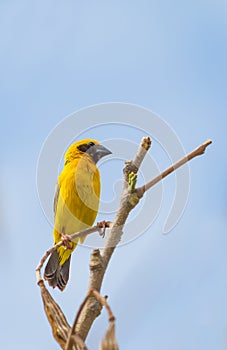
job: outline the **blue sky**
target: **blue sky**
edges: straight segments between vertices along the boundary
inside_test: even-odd
[[[185,212],[177,226],[167,235],[162,235],[162,228],[170,207],[174,190],[174,177],[165,180],[162,207],[158,217],[150,229],[138,239],[115,252],[105,279],[102,292],[109,295],[109,302],[117,319],[117,338],[122,349],[137,349],[142,344],[143,348],[185,350],[226,350],[227,344],[226,217],[226,161],[227,39],[227,6],[223,0],[211,1],[124,1],[66,1],[0,1],[0,40],[1,151],[2,164],[1,179],[1,261],[0,268],[2,281],[1,298],[1,343],[3,349],[57,349],[43,311],[38,288],[35,279],[35,267],[40,257],[52,243],[51,226],[40,206],[36,185],[36,168],[40,150],[46,137],[64,117],[90,105],[111,102],[125,102],[140,105],[157,113],[175,130],[185,149],[189,151],[210,137],[214,141],[204,156],[190,163],[190,188],[189,199]],[[70,284],[64,293],[53,292],[71,323],[86,290],[90,249],[78,248],[73,258]],[[104,312],[94,325],[87,343],[91,350],[97,348],[107,323],[107,318]],[[105,166],[103,173],[103,197],[108,198],[112,196],[112,187],[107,186],[114,178]],[[154,143],[153,154],[161,169],[167,163]],[[118,137],[118,130],[106,128],[103,139]],[[138,143],[142,133],[129,133],[128,138],[134,143]],[[116,169],[119,180],[121,168],[119,163]],[[152,191],[147,199],[152,204]]]

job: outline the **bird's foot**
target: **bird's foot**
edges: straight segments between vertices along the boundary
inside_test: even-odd
[[[66,249],[70,249],[71,250],[73,249],[73,245],[71,239],[69,235],[62,233],[61,234],[61,239],[63,243],[63,245],[64,245]]]
[[[97,224],[99,231],[100,236],[103,238],[105,237],[106,228],[109,228],[111,223],[110,221],[106,221],[104,220],[100,222],[97,222]]]

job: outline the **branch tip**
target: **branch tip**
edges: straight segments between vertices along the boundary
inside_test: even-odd
[[[143,137],[141,143],[141,147],[143,147],[147,152],[151,146],[152,141],[151,140],[149,136],[145,137]]]
[[[191,152],[165,170],[160,174],[144,185],[136,189],[137,193],[141,195],[167,176],[186,163],[192,159],[200,155],[204,154],[206,147],[210,145],[213,142],[210,140],[208,140],[202,144]]]
[[[210,139],[208,139],[208,140],[204,142],[202,146],[204,147],[204,153],[206,149],[211,143],[212,145],[212,140]]]

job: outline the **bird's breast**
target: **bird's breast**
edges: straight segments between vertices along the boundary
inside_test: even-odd
[[[55,219],[55,228],[60,232],[64,231],[67,235],[85,229],[90,226],[92,226],[96,217],[99,205],[100,193],[100,176],[99,171],[93,162],[88,162],[82,159],[71,164],[67,164],[60,175],[58,180],[60,188]]]

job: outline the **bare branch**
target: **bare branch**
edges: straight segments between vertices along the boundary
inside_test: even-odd
[[[149,136],[145,137],[143,137],[141,141],[140,147],[139,147],[137,152],[133,161],[133,164],[139,169],[145,156],[146,156],[147,151],[150,149],[152,142]]]
[[[79,317],[87,301],[90,296],[90,294],[89,292],[80,306],[76,316],[73,324],[68,335],[67,342],[65,346],[65,350],[72,350],[73,344],[74,344],[73,337],[76,333],[75,331],[76,327],[76,326],[78,322]]]
[[[81,339],[76,332],[77,323],[78,323],[81,314],[83,310],[89,299],[94,298],[96,299],[96,301],[106,308],[109,318],[109,320],[110,324],[106,334],[102,343],[106,344],[107,343],[111,343],[114,347],[109,348],[103,347],[101,348],[104,349],[118,349],[117,343],[116,341],[114,329],[115,325],[115,318],[109,305],[107,302],[106,297],[102,297],[98,291],[94,290],[90,290],[84,300],[80,306],[80,307],[75,318],[73,325],[69,333],[67,341],[65,348],[65,350],[73,350],[73,346],[75,345],[75,341],[74,336],[76,335],[81,341]]]
[[[151,145],[150,137],[142,138],[142,141],[135,156],[134,161],[127,161],[124,170],[124,181],[118,209],[110,230],[105,242],[104,247],[99,255],[99,259],[98,267],[94,266],[92,270],[90,264],[90,275],[89,288],[91,285],[93,289],[100,291],[104,275],[112,255],[123,234],[123,229],[128,216],[131,210],[136,206],[146,190],[147,190],[163,178],[193,158],[204,153],[206,147],[212,142],[209,140],[207,141],[165,171],[147,184],[132,191],[129,185],[129,175],[132,173],[136,174],[147,152]],[[100,314],[100,304],[94,301],[88,300],[79,317],[76,327],[76,332],[80,335],[83,340],[85,340],[92,324],[97,316]],[[94,252],[93,251],[92,260],[94,257]]]
[[[143,186],[135,189],[136,181],[136,175],[148,150],[151,145],[151,141],[149,137],[143,138],[133,161],[127,161],[124,170],[124,180],[118,210],[114,219],[113,223],[106,223],[105,227],[110,227],[104,246],[101,252],[97,249],[92,252],[90,263],[90,278],[89,282],[88,293],[78,312],[71,330],[63,314],[61,317],[61,322],[63,326],[63,332],[58,326],[58,319],[54,319],[54,325],[51,318],[50,308],[44,303],[46,313],[53,330],[54,336],[61,346],[66,350],[86,349],[84,342],[91,327],[95,319],[101,312],[103,306],[105,306],[108,312],[110,321],[109,328],[102,342],[101,347],[102,350],[112,349],[116,350],[118,347],[115,338],[115,331],[114,317],[105,299],[99,294],[102,284],[103,278],[112,255],[122,236],[125,223],[130,212],[137,205],[144,193],[161,180],[181,166],[195,157],[204,153],[207,146],[213,142],[210,139],[190,153]],[[46,293],[44,284],[42,280],[40,271],[48,255],[65,243],[62,241],[47,251],[40,261],[36,269],[36,277],[39,285],[44,294]],[[103,225],[97,224],[96,226],[70,236],[69,239],[73,241],[75,238],[86,236],[91,233],[102,230]],[[53,303],[56,312],[62,313],[59,307]],[[58,338],[58,332],[61,332],[62,342]],[[47,293],[47,301],[52,300]]]
[[[91,292],[102,305],[103,306],[106,308],[108,314],[109,320],[110,321],[114,321],[115,319],[115,318],[109,305],[107,302],[107,297],[102,297],[100,293],[98,291],[94,290],[91,291]]]
[[[86,236],[95,232],[97,232],[101,233],[101,231],[103,228],[104,227],[103,224],[105,224],[105,227],[110,227],[111,223],[112,222],[107,221],[106,222],[98,223],[94,226],[80,232],[77,232],[69,236],[67,236],[70,241],[72,241],[76,239],[77,238],[86,237]],[[36,268],[36,275],[37,283],[42,280],[41,273],[41,269],[46,260],[50,254],[64,244],[64,243],[63,239],[56,244],[46,251],[46,252],[40,260]]]
[[[150,148],[152,143],[150,137],[148,136],[142,138],[140,145],[134,158],[133,161],[131,160],[125,162],[125,168],[123,169],[124,175],[124,182],[122,191],[123,191],[128,188],[128,181],[130,173],[138,174],[137,173],[147,152]]]
[[[40,281],[42,281],[41,273],[41,269],[42,267],[49,255],[59,247],[62,245],[63,245],[63,241],[61,241],[59,242],[46,251],[46,252],[40,260],[36,268],[36,275],[37,283],[39,284]]]
[[[121,238],[123,227],[130,212],[138,203],[140,198],[138,196],[136,192],[130,190],[128,182],[130,173],[137,173],[138,170],[151,144],[150,137],[142,138],[142,141],[138,149],[134,160],[137,165],[137,167],[132,160],[127,162],[124,171],[124,181],[118,209],[114,220],[111,226],[110,231],[105,241],[104,247],[100,253],[96,250],[92,252],[90,267],[90,278],[88,290],[92,289],[100,291],[104,275],[111,257],[115,249]],[[87,302],[80,315],[76,325],[76,333],[79,334],[82,339],[85,340],[92,324],[101,311],[100,303],[90,298]],[[97,253],[97,260],[94,258]]]
[[[101,345],[100,350],[118,350],[118,346],[115,335],[115,318],[109,305],[107,302],[106,297],[102,297],[99,292],[98,292],[94,290],[92,292],[95,296],[98,301],[106,308],[109,318],[109,326],[107,331],[102,341]]]
[[[136,189],[139,195],[139,193],[143,193],[150,189],[152,187],[157,183],[167,176],[186,163],[195,157],[200,155],[204,154],[205,151],[207,146],[208,146],[213,142],[210,140],[208,140],[205,142],[176,163],[165,170],[160,174],[146,184]]]
[[[101,314],[102,306],[93,295],[87,299],[86,305],[87,306],[83,308],[78,316],[78,320],[75,321],[76,330],[74,331],[84,340],[85,340],[89,330],[93,323],[95,319]],[[90,268],[90,277],[88,289],[88,294],[90,290],[98,290],[97,288],[101,285],[103,277],[104,265],[104,261],[98,249],[95,249],[91,254],[91,258],[89,266]]]

